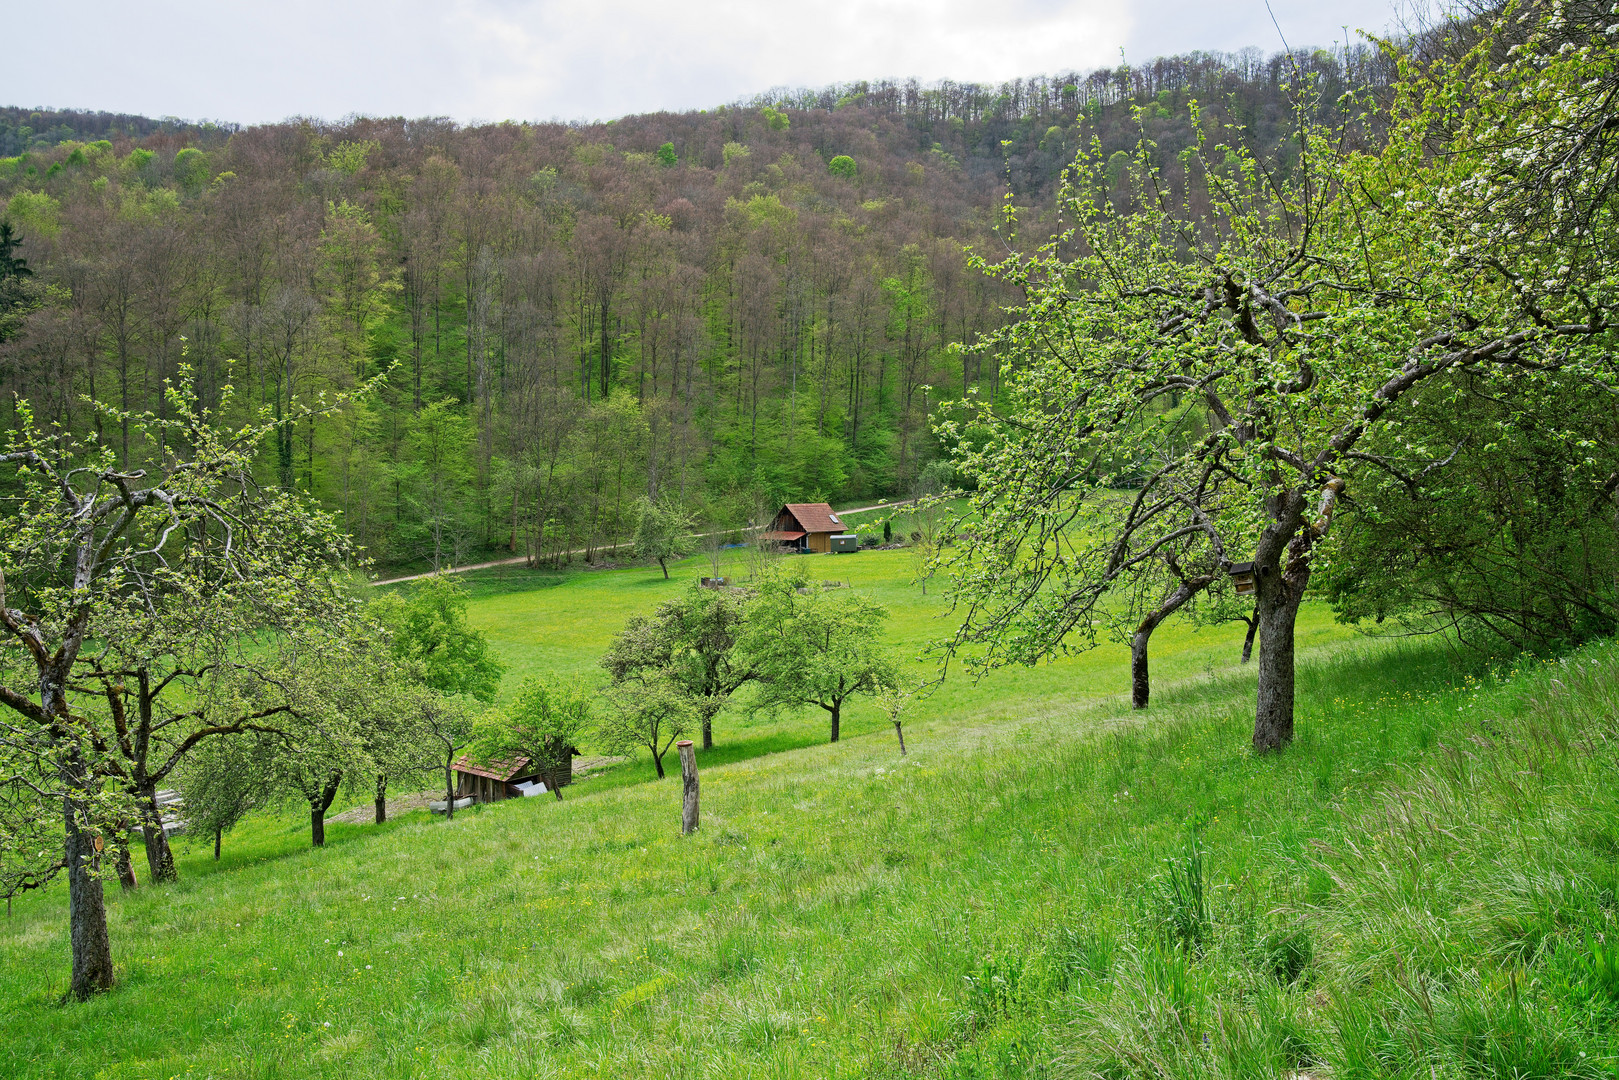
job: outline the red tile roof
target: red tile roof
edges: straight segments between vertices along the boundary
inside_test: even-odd
[[[828,504],[824,503],[812,504],[786,504],[784,508],[801,526],[807,533],[840,533],[845,531],[845,527]]]
[[[509,781],[520,774],[529,763],[528,757],[518,757],[514,759],[493,761],[483,765],[473,765],[468,757],[463,756],[453,764],[454,771],[480,776],[504,782]]]
[[[803,531],[767,531],[761,534],[762,539],[772,541],[790,541],[802,538],[807,534]]]

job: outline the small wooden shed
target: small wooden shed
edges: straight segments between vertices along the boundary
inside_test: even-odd
[[[572,782],[571,757],[580,754],[576,747],[568,746],[568,759],[556,762],[548,766],[542,762],[532,762],[527,756],[478,764],[465,755],[451,766],[457,777],[457,798],[471,798],[476,802],[492,802],[525,795],[520,786],[541,782],[545,784],[547,790],[554,792]]]
[[[456,797],[468,797],[479,803],[499,801],[518,795],[517,785],[533,779],[534,770],[529,769],[529,759],[525,757],[478,764],[463,756],[451,766],[457,777]]]
[[[775,542],[792,551],[829,553],[832,549],[832,536],[846,533],[846,528],[828,503],[785,504],[774,518],[769,528],[762,533],[762,539]]]

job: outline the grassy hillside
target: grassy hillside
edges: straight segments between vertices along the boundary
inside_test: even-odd
[[[1118,652],[1103,652],[941,693],[919,711],[906,759],[872,716],[839,746],[816,745],[820,723],[725,724],[721,745],[773,738],[802,749],[705,766],[703,830],[679,837],[679,782],[586,781],[562,804],[537,799],[483,808],[447,824],[418,814],[383,827],[335,826],[325,851],[305,850],[301,825],[263,820],[227,844],[227,865],[216,873],[200,850],[184,855],[181,885],[114,898],[109,914],[121,985],[87,1006],[58,1006],[68,958],[59,896],[23,904],[0,936],[0,1075],[79,1077],[437,1077],[1614,1076],[1619,940],[1613,939],[1619,818],[1615,787],[1619,653],[1603,645],[1554,664],[1461,675],[1443,650],[1354,641],[1312,615],[1300,681],[1300,741],[1284,755],[1258,760],[1245,751],[1254,683],[1233,661],[1235,633],[1164,633],[1155,708],[1141,716],[1120,713]],[[560,583],[484,582],[474,610],[509,659],[553,671],[585,668],[623,617],[681,586],[629,569],[578,575]],[[936,629],[893,554],[822,560],[894,606],[896,627],[912,642]]]
[[[630,615],[646,612],[712,572],[705,560],[693,558],[671,566],[671,579],[665,582],[655,566],[561,574],[506,567],[465,575],[474,599],[469,614],[473,623],[486,632],[510,670],[502,691],[511,695],[526,672],[602,674],[596,661]],[[916,717],[927,720],[989,720],[1066,709],[1129,691],[1128,648],[1106,642],[1098,649],[1036,668],[1002,671],[975,684],[969,677],[952,678],[947,689],[918,704]],[[795,557],[812,579],[841,581],[870,595],[889,610],[888,637],[918,680],[933,673],[932,661],[915,660],[931,640],[949,635],[948,606],[936,584],[925,597],[914,582],[915,565],[911,550],[897,550]],[[1154,634],[1152,658],[1155,675],[1166,682],[1214,673],[1236,663],[1245,629],[1240,623],[1200,629],[1174,621]],[[1352,633],[1333,623],[1326,608],[1307,607],[1300,619],[1299,645],[1302,650],[1352,638]],[[875,708],[856,707],[852,731],[870,730],[880,722]],[[729,576],[746,577],[749,571],[740,553],[723,570]],[[720,728],[747,728],[744,718],[728,713]]]
[[[597,660],[631,615],[645,613],[713,571],[706,559],[692,558],[672,565],[668,582],[654,566],[559,573],[504,567],[464,575],[473,597],[468,618],[487,634],[509,671],[501,692],[510,697],[530,672],[605,678]],[[915,702],[906,720],[924,734],[935,724],[950,726],[1070,715],[1074,710],[1122,695],[1129,700],[1128,648],[1121,643],[1103,642],[1096,649],[1034,668],[999,671],[977,682],[960,670],[942,689]],[[796,557],[813,579],[842,581],[874,598],[889,610],[888,638],[915,683],[935,675],[934,661],[921,656],[930,642],[949,633],[948,605],[935,586],[925,597],[914,580],[915,564],[911,550]],[[1237,667],[1244,627],[1240,624],[1200,628],[1173,621],[1153,635],[1153,675],[1160,685],[1200,678]],[[716,720],[716,745],[700,764],[723,763],[827,741],[826,715],[814,707],[786,721],[751,716],[735,706]],[[1353,633],[1334,623],[1325,607],[1307,606],[1300,615],[1299,648],[1316,648],[1353,639]],[[892,738],[892,728],[871,703],[860,700],[844,711],[843,738],[876,733]],[[596,783],[604,787],[651,778],[653,766],[645,760],[612,769]],[[750,569],[739,551],[722,567],[723,575],[746,579]]]

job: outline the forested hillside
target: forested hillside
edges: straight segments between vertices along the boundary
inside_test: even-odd
[[[1100,139],[1125,198],[1127,150],[1144,132],[1156,142],[1167,183],[1183,191],[1181,152],[1195,140],[1188,102],[1246,125],[1257,151],[1287,169],[1288,82],[1297,64],[1320,79],[1326,103],[1348,86],[1382,86],[1390,73],[1371,51],[1281,57],[1192,55],[1130,68],[991,86],[877,83],[773,94],[713,111],[635,116],[604,124],[459,125],[443,120],[296,121],[236,130],[88,113],[6,112],[0,198],[10,227],[0,355],[8,427],[21,400],[41,419],[92,427],[133,467],[148,453],[114,410],[168,411],[161,387],[188,365],[200,373],[205,401],[234,385],[231,409],[288,410],[374,382],[361,404],[278,431],[260,478],[315,493],[384,564],[445,563],[497,546],[542,559],[626,537],[642,498],[677,503],[705,520],[733,528],[768,501],[905,494],[937,451],[928,415],[972,386],[993,399],[1002,379],[992,360],[959,350],[999,324],[1007,289],[966,269],[965,249],[995,250],[1049,227],[1056,178],[1083,140]],[[1007,187],[1023,212],[1019,238],[995,236]]]
[[[171,149],[195,144],[209,149],[222,144],[238,126],[204,121],[194,123],[171,117],[155,119],[139,115],[70,109],[31,109],[0,105],[0,156],[17,156],[33,151],[48,151],[64,141],[81,141],[139,139],[154,145],[169,144]]]

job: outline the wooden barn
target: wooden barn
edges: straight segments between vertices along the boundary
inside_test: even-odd
[[[477,802],[491,802],[538,793],[542,782],[548,792],[572,782],[571,767],[546,769],[531,763],[527,757],[476,764],[464,755],[451,766],[457,777],[457,798],[470,798]]]
[[[825,553],[832,551],[832,536],[844,534],[847,530],[829,504],[822,503],[806,504],[785,504],[775,517],[767,530],[762,533],[762,539],[775,542],[790,550]]]

